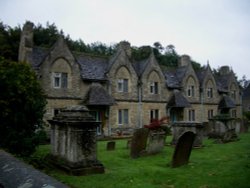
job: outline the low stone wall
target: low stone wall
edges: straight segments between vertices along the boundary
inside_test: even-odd
[[[61,183],[49,176],[39,171],[28,165],[17,159],[8,153],[2,150],[0,150],[0,187],[3,188],[32,188],[30,187],[39,188],[37,187],[44,188],[67,188],[69,187]]]

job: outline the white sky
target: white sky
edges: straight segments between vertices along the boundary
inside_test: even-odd
[[[172,43],[179,54],[186,54],[190,55],[192,59],[203,65],[209,60],[210,66],[216,69],[223,65],[229,65],[240,79],[245,74],[249,80],[250,78],[250,0],[0,0],[0,21],[12,27],[23,24],[27,20],[31,21],[36,24],[40,23],[45,26],[47,21],[50,23],[55,23],[59,30],[63,30],[65,34],[69,34],[72,39],[77,39],[81,38],[87,44],[99,41],[108,45],[125,40],[130,42],[132,46],[153,45],[154,42],[159,41],[164,47]]]

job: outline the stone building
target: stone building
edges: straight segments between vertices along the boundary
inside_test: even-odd
[[[233,72],[227,66],[223,66],[218,76],[213,74],[209,65],[197,72],[193,68],[189,56],[183,55],[180,60],[178,67],[173,70],[160,67],[152,51],[148,58],[142,61],[136,61],[132,59],[130,44],[127,42],[120,42],[115,54],[108,58],[70,51],[65,41],[61,38],[49,49],[38,47],[33,45],[33,38],[32,23],[28,22],[24,26],[20,41],[19,56],[19,61],[24,61],[29,63],[37,73],[38,77],[47,96],[47,104],[45,118],[47,120],[52,119],[61,109],[71,105],[84,104],[88,107],[97,120],[102,122],[101,126],[97,129],[97,134],[104,135],[110,135],[118,133],[129,134],[135,128],[142,127],[147,124],[153,119],[170,116],[172,121],[181,121],[206,122],[212,117],[220,113],[230,113],[231,116],[241,118],[241,99],[239,87]]]

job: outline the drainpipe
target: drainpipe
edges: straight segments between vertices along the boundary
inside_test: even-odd
[[[142,128],[142,84],[140,80],[138,82],[138,118],[139,128]]]
[[[205,122],[204,121],[204,97],[203,88],[200,88],[200,93],[201,107],[201,123]]]

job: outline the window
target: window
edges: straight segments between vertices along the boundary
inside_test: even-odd
[[[195,86],[192,85],[188,86],[188,88],[187,93],[188,97],[194,97],[194,87]]]
[[[188,120],[191,121],[195,121],[195,110],[192,109],[188,111]]]
[[[118,92],[128,92],[128,79],[118,79]]]
[[[213,88],[208,88],[207,91],[207,97],[209,98],[213,98]]]
[[[100,122],[101,120],[101,112],[97,111],[90,111],[90,113],[95,119],[95,121]],[[100,125],[99,123],[96,129],[96,131],[97,135],[101,135],[102,134],[102,130],[101,126],[102,128],[101,122]]]
[[[128,113],[128,109],[119,109],[118,112],[118,124],[121,125],[128,125],[129,114]]]
[[[213,110],[208,110],[208,119],[214,118],[213,117]]]
[[[236,110],[232,110],[232,116],[231,114],[232,118],[236,118],[237,115]]]
[[[150,111],[150,120],[157,119],[159,119],[159,110],[157,109],[153,109],[151,110]]]
[[[55,116],[61,112],[61,109],[53,109],[53,116]]]
[[[232,91],[231,92],[231,96],[235,101],[236,97],[236,91],[234,90]]]
[[[53,87],[56,88],[67,88],[68,82],[68,77],[67,73],[60,73],[56,72],[58,73],[53,73]]]
[[[158,94],[158,82],[150,82],[150,93],[153,94]]]

